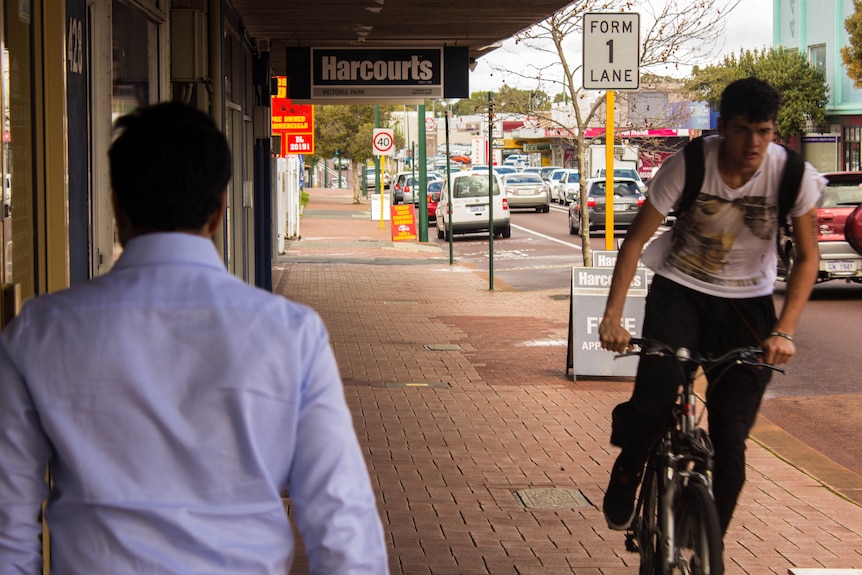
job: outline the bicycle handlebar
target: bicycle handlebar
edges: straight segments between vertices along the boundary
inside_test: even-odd
[[[751,346],[734,348],[717,357],[712,357],[699,354],[684,347],[675,349],[668,345],[658,340],[646,338],[631,338],[630,344],[640,349],[629,351],[616,355],[615,358],[634,356],[646,356],[671,357],[682,363],[688,362],[697,364],[705,369],[730,362],[741,364],[768,368],[784,374],[783,368],[760,361],[763,354],[762,348]]]

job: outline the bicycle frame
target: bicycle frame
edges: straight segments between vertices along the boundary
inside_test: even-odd
[[[666,426],[650,450],[635,507],[635,518],[626,535],[626,548],[641,555],[640,575],[664,575],[672,573],[707,573],[717,575],[723,574],[722,557],[722,537],[712,491],[713,447],[707,432],[698,426],[703,410],[698,411],[694,382],[699,375],[696,369],[684,369],[682,365],[701,366],[706,373],[714,368],[736,364],[760,365],[782,371],[778,368],[756,361],[760,350],[753,348],[737,348],[715,359],[693,355],[685,348],[675,350],[660,342],[633,338],[632,344],[641,346],[641,350],[620,355],[649,355],[675,358],[685,376],[677,400],[672,409],[672,422]]]
[[[671,566],[677,563],[674,520],[671,504],[678,489],[693,482],[702,485],[712,497],[713,448],[709,437],[698,424],[696,396],[694,389],[696,374],[692,373],[683,385],[673,410],[673,424],[667,427],[651,449],[636,504],[635,520],[626,536],[626,546],[629,551],[640,552],[642,557],[647,554],[648,571],[654,572],[654,550],[661,550],[661,564]],[[651,523],[652,519],[644,516],[654,512],[657,525]],[[661,541],[653,541],[654,537],[661,537]]]

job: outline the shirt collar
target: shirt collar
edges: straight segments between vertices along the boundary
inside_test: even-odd
[[[159,232],[145,234],[131,239],[127,242],[123,252],[115,264],[114,269],[118,269],[142,265],[167,264],[183,264],[202,265],[224,270],[225,266],[211,239],[182,232]]]

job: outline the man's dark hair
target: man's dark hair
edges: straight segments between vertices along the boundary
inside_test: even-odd
[[[768,83],[755,77],[742,78],[729,84],[722,93],[720,104],[720,116],[724,121],[728,121],[734,117],[744,117],[747,121],[757,123],[776,120],[781,101],[781,95],[775,88]]]
[[[152,229],[162,231],[195,230],[204,226],[211,215],[217,211],[231,175],[230,151],[226,139],[211,118],[194,107],[177,102],[165,102],[137,110],[118,119],[115,124],[115,131],[120,133],[109,150],[110,178],[116,201],[136,229]]]
[[[781,94],[770,84],[752,76],[729,83],[721,94],[721,103],[719,109],[719,113],[722,119],[726,122],[739,115],[750,122],[762,122],[775,121],[778,117],[778,109],[781,105]]]

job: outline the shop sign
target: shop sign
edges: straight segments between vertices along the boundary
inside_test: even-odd
[[[443,48],[411,49],[337,48],[311,48],[312,70],[311,98],[324,98],[376,99],[397,97],[410,98],[443,98]]]
[[[535,143],[531,144],[525,143],[523,146],[523,152],[533,152],[550,151],[550,143]]]
[[[277,85],[276,95],[271,98],[272,112],[271,127],[272,135],[281,136],[281,156],[286,156],[290,154],[314,154],[314,129],[313,106],[306,104],[294,104],[287,96],[287,78],[283,76],[276,77]]]
[[[391,207],[391,235],[393,241],[417,240],[417,230],[414,204],[398,204]]]

